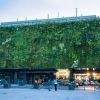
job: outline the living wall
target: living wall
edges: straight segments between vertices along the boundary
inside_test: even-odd
[[[66,22],[62,22],[58,23],[48,22],[41,24],[19,26],[1,27],[0,28],[0,68],[28,68],[63,68],[72,67],[73,63],[77,60],[78,62],[77,66],[74,67],[99,67],[100,65],[100,20],[99,18],[95,18],[97,19],[82,21]]]

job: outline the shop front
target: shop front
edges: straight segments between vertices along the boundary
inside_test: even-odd
[[[54,79],[55,75],[54,73],[56,73],[56,69],[34,69],[24,68],[20,69],[19,67],[19,69],[15,68],[17,69],[11,68],[8,69],[6,68],[2,69],[0,69],[0,79],[6,79],[6,80],[10,82],[8,83],[15,84],[23,83],[26,84],[30,84],[34,83],[38,78],[38,82],[41,83],[41,82],[46,80],[48,78]]]
[[[84,69],[72,69],[74,70],[73,73],[75,80],[82,85],[82,84],[86,83],[87,85],[91,85],[95,83],[96,82],[100,83],[100,69],[96,69],[92,68],[91,69],[87,68],[82,68]]]

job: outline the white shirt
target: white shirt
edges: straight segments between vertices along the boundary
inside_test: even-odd
[[[55,79],[54,82],[54,84],[57,84],[57,79]]]

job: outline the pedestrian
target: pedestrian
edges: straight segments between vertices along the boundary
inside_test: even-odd
[[[51,91],[51,81],[49,79],[47,83],[48,83],[48,90]]]
[[[56,92],[57,90],[57,83],[58,85],[57,79],[54,79],[54,86]]]
[[[58,86],[59,90],[60,89],[61,81],[60,79],[57,80]]]

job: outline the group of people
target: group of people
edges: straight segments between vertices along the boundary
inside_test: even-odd
[[[55,91],[57,91],[58,80],[56,79],[55,78],[53,82]],[[51,84],[49,83],[51,83],[49,79],[48,82],[48,90],[51,91]]]

